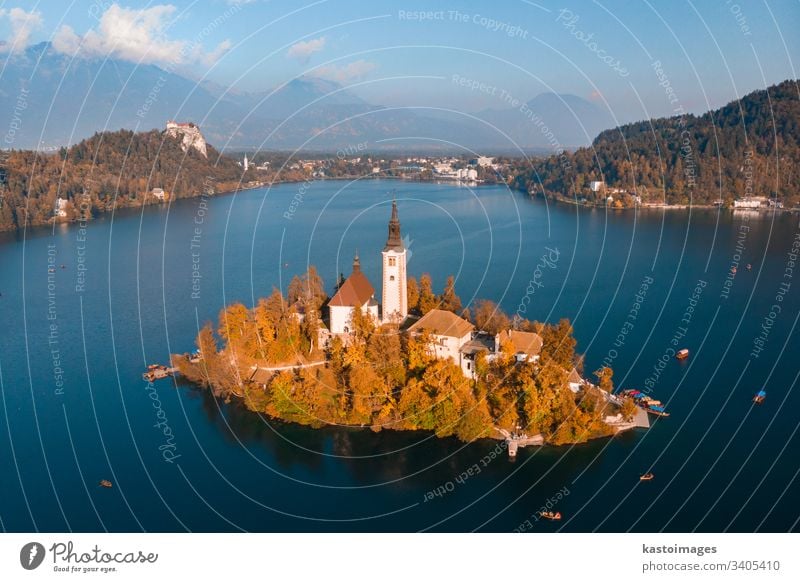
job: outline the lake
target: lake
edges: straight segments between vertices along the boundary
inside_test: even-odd
[[[729,211],[609,211],[549,203],[503,188],[371,181],[318,181],[305,188],[294,184],[105,215],[87,225],[59,225],[0,237],[0,391],[0,524],[5,531],[535,531],[785,531],[798,529],[800,488],[798,362],[800,351],[800,273],[792,258],[800,233],[797,214],[740,214]],[[268,420],[190,386],[163,379],[150,388],[140,375],[148,363],[167,362],[170,353],[192,351],[196,330],[233,300],[251,305],[314,263],[331,291],[338,272],[348,274],[355,251],[379,295],[380,255],[385,239],[394,188],[413,275],[431,274],[438,293],[451,273],[463,303],[490,297],[509,313],[545,321],[571,318],[588,375],[604,363],[612,365],[616,387],[650,387],[671,414],[649,428],[578,446],[527,448],[512,463],[493,440],[469,444],[419,433],[329,427],[319,430]],[[547,501],[565,516],[559,523],[536,521],[533,516]],[[763,405],[754,406],[751,396],[763,387],[769,395]],[[692,351],[682,363],[672,357],[676,344]],[[111,490],[96,486],[100,478],[114,481]],[[653,482],[638,481],[646,470],[656,474]],[[541,265],[544,253],[557,259]]]

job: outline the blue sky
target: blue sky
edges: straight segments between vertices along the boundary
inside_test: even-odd
[[[352,86],[355,93],[376,104],[447,107],[467,111],[508,107],[510,98],[525,101],[544,91],[576,94],[609,109],[621,121],[671,114],[677,106],[696,113],[721,105],[751,91],[797,75],[795,62],[800,68],[800,2],[671,1],[561,2],[510,0],[503,2],[270,1],[256,0],[237,2],[230,0],[178,1],[167,3],[44,0],[40,2],[3,2],[0,6],[0,38],[7,39],[6,52],[49,39],[66,52],[82,45],[82,51],[168,66],[190,77],[206,79],[245,91],[261,91],[300,75],[319,76]]]

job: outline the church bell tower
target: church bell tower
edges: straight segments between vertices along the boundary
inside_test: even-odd
[[[408,316],[406,262],[407,252],[402,241],[396,201],[393,200],[391,216],[388,227],[388,237],[386,245],[382,252],[383,264],[382,299],[382,323],[401,323]]]

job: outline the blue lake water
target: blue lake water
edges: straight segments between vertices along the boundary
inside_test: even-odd
[[[104,215],[82,230],[76,224],[0,237],[0,389],[0,525],[6,531],[418,531],[513,531],[554,496],[563,522],[532,522],[531,531],[784,531],[798,528],[800,395],[797,390],[800,348],[800,271],[788,255],[800,231],[797,215],[741,215],[722,210],[613,212],[546,203],[500,187],[477,188],[378,181],[315,182],[301,197],[298,184]],[[463,303],[491,297],[509,312],[540,320],[572,319],[587,372],[611,362],[617,386],[650,387],[671,413],[647,430],[577,446],[524,449],[514,463],[501,454],[490,461],[496,442],[462,443],[425,434],[333,428],[319,430],[270,421],[171,380],[158,381],[153,392],[140,377],[145,365],[191,349],[198,328],[234,300],[250,305],[314,263],[330,288],[339,272],[348,273],[355,250],[367,275],[376,287],[394,187],[413,274],[431,273],[438,291],[453,273]],[[671,358],[674,343],[692,350],[684,363]],[[764,405],[753,406],[752,395],[763,387],[769,394]],[[657,478],[640,484],[638,476],[649,469]],[[96,486],[104,478],[115,482],[111,490]],[[742,256],[735,277],[729,269]],[[457,479],[476,464],[480,470]]]

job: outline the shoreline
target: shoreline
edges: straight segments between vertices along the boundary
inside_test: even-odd
[[[479,182],[475,184],[466,183],[472,187],[505,186],[512,190],[523,194],[531,200],[542,197],[549,201],[589,209],[603,209],[615,211],[658,210],[680,211],[703,210],[721,210],[736,212],[756,213],[760,215],[772,214],[789,214],[800,213],[800,208],[735,208],[713,204],[642,204],[631,207],[610,207],[606,205],[582,203],[569,198],[544,196],[540,193],[532,194],[524,189],[510,186],[502,181],[491,183]],[[320,178],[299,180],[280,180],[214,193],[211,198],[227,196],[243,192],[276,186],[330,181],[385,180],[424,184],[427,183],[460,186],[466,184],[455,180],[428,180],[412,179],[396,176],[380,176],[364,175]],[[192,195],[174,199],[167,202],[148,202],[119,206],[99,212],[97,216],[93,216],[85,222],[90,222],[103,215],[122,210],[150,207],[168,206],[180,200],[190,200],[206,196],[202,191]],[[59,225],[70,225],[82,222],[78,218],[67,220],[49,220],[43,223],[28,224],[11,229],[0,229],[0,235],[5,235],[23,232],[30,229],[53,228]]]
[[[344,430],[375,433],[388,432],[392,433],[425,434],[430,438],[439,439],[452,439],[466,445],[482,442],[493,442],[504,443],[506,449],[514,448],[525,448],[530,446],[541,448],[548,447],[556,449],[563,447],[584,445],[603,439],[610,439],[639,427],[633,426],[607,434],[595,434],[582,441],[555,444],[547,440],[540,434],[510,439],[502,434],[504,430],[494,427],[490,434],[477,437],[470,441],[461,441],[455,435],[437,436],[435,430],[423,429],[396,428],[389,426],[381,426],[376,428],[371,425],[342,423],[323,423],[319,426],[271,415],[265,412],[261,412],[248,408],[245,395],[234,394],[235,399],[228,399],[214,395],[212,390],[210,396],[227,405],[234,405],[250,415],[255,416],[264,416],[271,421],[315,431],[326,430]],[[181,375],[181,381],[176,388],[189,387],[202,393],[208,392],[210,388]],[[521,440],[534,440],[541,438],[541,443],[515,444]]]

